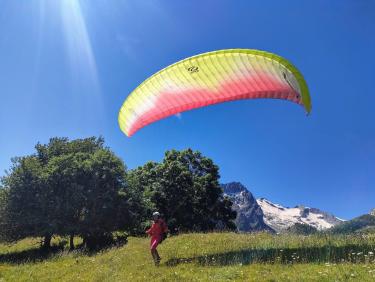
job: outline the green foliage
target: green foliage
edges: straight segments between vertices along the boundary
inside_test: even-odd
[[[309,235],[314,234],[318,232],[318,230],[312,226],[311,226],[307,224],[295,223],[293,226],[289,227],[286,231],[290,233],[301,235]]]
[[[232,202],[223,197],[223,192],[218,182],[219,178],[218,168],[211,159],[205,157],[199,152],[189,149],[181,151],[172,150],[166,152],[163,161],[160,163],[149,162],[143,166],[129,172],[127,180],[130,190],[137,199],[140,199],[145,211],[141,220],[141,225],[147,223],[147,219],[153,210],[158,210],[164,215],[172,232],[185,231],[202,231],[213,230],[220,224],[222,228],[235,229],[234,221],[236,214],[231,208]]]
[[[48,208],[51,204],[46,197],[44,191],[42,167],[36,156],[28,156],[26,157],[12,159],[12,166],[10,174],[3,178],[2,181],[7,190],[7,200],[2,212],[2,221],[1,238],[10,241],[15,241],[30,236],[44,236],[52,231],[52,226],[50,226],[48,219]]]
[[[375,234],[375,226],[367,226],[363,228],[356,231],[355,233],[366,234]]]
[[[131,230],[131,234],[136,235],[144,234],[144,232],[150,224],[149,218],[153,211],[157,208],[151,200],[152,190],[148,187],[152,187],[157,181],[158,177],[158,164],[153,162],[148,162],[142,167],[129,171],[127,174],[126,180],[127,186],[124,192],[128,199],[129,209],[132,213],[134,213],[139,216],[131,216],[135,220],[132,224],[133,229]]]
[[[79,235],[83,237],[86,244],[92,246],[98,241],[96,237],[104,238],[111,237],[111,232],[118,229],[125,228],[131,214],[125,212],[127,208],[127,199],[125,194],[120,192],[125,188],[125,167],[122,161],[112,153],[109,149],[104,147],[104,139],[92,137],[70,141],[66,138],[52,138],[48,144],[36,144],[36,154],[20,158],[15,158],[10,172],[1,181],[8,191],[7,200],[2,212],[3,227],[0,232],[3,239],[12,242],[30,236],[44,236],[47,247],[52,235]]]
[[[5,214],[5,210],[6,204],[8,200],[8,190],[3,187],[0,186],[0,230],[4,230],[5,226],[5,219],[6,221]],[[0,231],[0,241],[5,239],[2,238],[3,235],[3,232]]]
[[[168,151],[161,163],[150,162],[126,174],[126,168],[120,159],[104,146],[104,139],[92,137],[70,141],[66,138],[51,138],[48,144],[37,144],[35,154],[14,159],[10,171],[2,180],[5,191],[0,199],[4,203],[0,211],[0,237],[4,240],[12,242],[28,237],[44,237],[45,246],[49,246],[53,235],[70,236],[81,235],[85,244],[91,248],[112,238],[112,232],[116,230],[125,230],[132,234],[144,234],[144,229],[150,224],[149,219],[152,211],[159,210],[166,218],[172,232],[185,231],[205,231],[217,228],[226,229],[234,229],[235,212],[231,210],[232,202],[224,196],[218,181],[219,177],[218,168],[210,159],[190,150],[178,151]]]

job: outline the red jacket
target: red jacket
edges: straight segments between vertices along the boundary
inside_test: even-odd
[[[163,219],[159,219],[155,221],[154,221],[150,229],[147,230],[146,233],[153,237],[161,237],[161,236],[163,233],[168,231],[168,228],[166,224]]]

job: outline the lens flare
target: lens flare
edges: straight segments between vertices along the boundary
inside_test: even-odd
[[[95,57],[93,52],[90,38],[82,10],[81,2],[77,0],[62,0],[60,6],[62,21],[63,31],[70,63],[74,70],[76,75],[78,74],[82,80],[82,75],[84,75],[83,79],[87,82],[98,88],[99,84]]]

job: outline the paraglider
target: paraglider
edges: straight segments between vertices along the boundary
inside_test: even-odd
[[[144,81],[127,97],[120,110],[118,119],[121,130],[129,137],[144,126],[159,120],[188,110],[233,100],[266,98],[287,100],[303,106],[308,114],[311,110],[310,96],[307,85],[301,73],[287,60],[277,55],[263,51],[247,49],[227,49],[200,54],[184,59],[161,70]]]

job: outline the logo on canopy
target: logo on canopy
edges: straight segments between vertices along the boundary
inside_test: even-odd
[[[187,69],[190,73],[194,73],[199,72],[199,68],[196,66],[191,66],[188,68]]]

